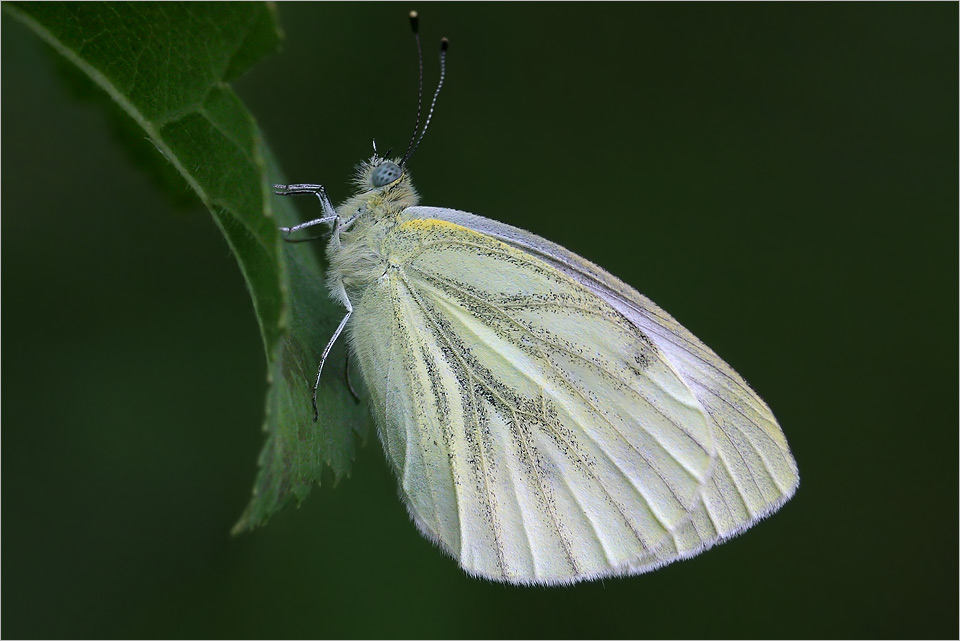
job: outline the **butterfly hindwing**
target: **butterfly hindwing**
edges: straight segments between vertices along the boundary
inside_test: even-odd
[[[552,583],[650,569],[699,548],[712,536],[703,509],[703,490],[711,481],[716,451],[714,421],[655,341],[600,296],[547,261],[486,234],[440,220],[420,217],[413,207],[384,241],[382,252],[389,264],[386,274],[356,302],[351,338],[369,388],[386,453],[397,472],[408,509],[422,531],[449,551],[468,572],[501,580]]]
[[[704,513],[693,515],[693,521],[700,523],[701,548],[738,533],[777,509],[793,495],[799,483],[798,471],[785,437],[769,407],[738,373],[691,333],[649,299],[598,266],[555,243],[510,225],[457,210],[429,207],[408,208],[409,215],[441,219],[473,229],[547,263],[588,288],[619,311],[636,327],[652,340],[706,410],[715,426],[717,461],[711,480],[704,488]]]

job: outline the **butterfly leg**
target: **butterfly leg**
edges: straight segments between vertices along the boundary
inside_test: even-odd
[[[323,366],[329,354],[353,312],[353,308],[343,286],[341,281],[338,286],[337,296],[345,306],[347,311],[333,335],[323,350],[312,395],[312,403],[314,414],[314,422],[317,422],[319,415],[317,403],[317,397]]]
[[[320,200],[323,211],[323,216],[291,227],[279,227],[280,231],[285,234],[284,240],[291,242],[305,242],[319,237],[296,240],[289,239],[289,235],[300,230],[326,223],[336,223],[339,217],[329,200],[322,185],[308,184],[292,184],[290,185],[274,185],[275,194],[283,196],[304,195],[314,195]]]
[[[350,353],[348,350],[345,362],[345,378],[348,389],[356,402],[358,403],[360,402],[360,398],[358,394],[354,388],[350,379]]]
[[[284,240],[291,242],[304,242],[318,238],[293,240],[288,238],[289,234],[320,224],[333,223],[335,243],[339,245],[339,233],[350,226],[356,217],[350,219],[344,225],[326,194],[322,185],[312,184],[292,184],[290,185],[274,185],[275,194],[283,196],[302,195],[314,195],[320,200],[324,216],[290,227],[280,227],[280,231],[285,234]],[[342,282],[337,284],[336,296],[346,306],[347,312],[341,321],[333,335],[323,350],[312,394],[312,405],[314,413],[314,422],[318,421],[319,416],[317,397],[320,380],[324,364],[332,348],[342,332],[352,313],[353,309]],[[360,400],[349,381],[349,353],[346,364],[346,374],[348,387],[355,399]]]

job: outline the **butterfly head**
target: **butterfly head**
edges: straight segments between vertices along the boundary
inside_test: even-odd
[[[366,200],[371,199],[379,203],[403,208],[417,204],[418,197],[410,179],[409,173],[406,167],[397,160],[393,160],[375,155],[368,160],[359,164],[355,179],[359,194]]]

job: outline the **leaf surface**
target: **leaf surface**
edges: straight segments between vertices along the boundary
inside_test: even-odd
[[[236,532],[261,524],[292,499],[303,500],[328,466],[336,479],[348,473],[354,450],[354,433],[365,434],[370,420],[367,411],[352,398],[338,373],[344,370],[345,349],[335,348],[319,393],[320,422],[313,423],[310,394],[320,354],[344,312],[326,295],[322,265],[310,247],[283,242],[276,227],[294,224],[298,219],[291,202],[273,195],[270,184],[285,182],[253,118],[229,85],[255,62],[278,48],[281,37],[274,10],[264,3],[4,3],[4,8],[28,25],[36,34],[98,86],[132,119],[208,208],[238,262],[252,299],[267,358],[266,438],[251,502],[235,528]]]

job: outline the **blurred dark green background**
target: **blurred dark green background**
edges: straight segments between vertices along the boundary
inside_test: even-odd
[[[2,21],[3,637],[955,637],[958,633],[958,275],[958,5],[944,4],[423,5],[420,10],[429,87],[434,84],[436,41],[451,38],[448,79],[434,124],[411,167],[425,203],[468,210],[530,229],[594,260],[654,299],[732,364],[770,404],[781,422],[802,471],[799,493],[783,510],[744,535],[699,557],[644,576],[558,589],[517,589],[469,579],[418,534],[406,516],[375,437],[361,449],[352,477],[320,487],[300,509],[288,509],[256,533],[231,539],[228,532],[246,504],[256,470],[265,382],[260,338],[242,278],[207,212],[176,207],[149,176],[136,168],[97,103],[75,100],[37,39],[6,14]],[[353,164],[370,153],[370,140],[401,150],[413,125],[416,67],[403,4],[281,4],[286,50],[260,64],[237,84],[292,182],[324,182],[336,201],[347,196]]]

